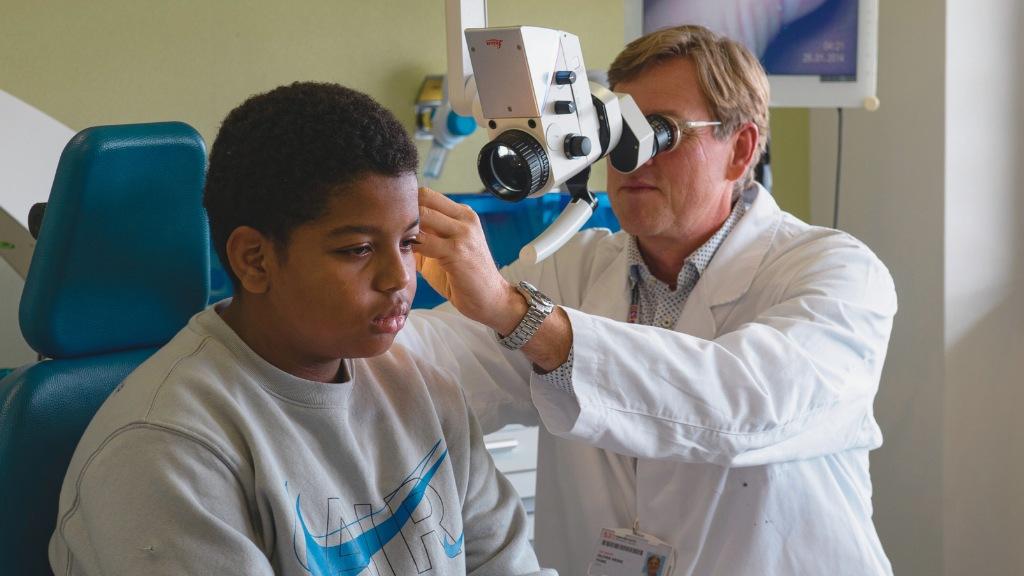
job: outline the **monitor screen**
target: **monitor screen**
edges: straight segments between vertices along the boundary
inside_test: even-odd
[[[871,107],[875,102],[877,46],[877,0],[627,0],[627,40],[662,28],[684,24],[700,24],[742,42],[759,58],[769,77],[772,89],[772,105],[779,107]]]

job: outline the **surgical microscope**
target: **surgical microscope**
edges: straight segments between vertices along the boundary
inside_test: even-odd
[[[448,100],[454,113],[475,118],[478,125],[488,131],[489,140],[478,153],[477,170],[486,190],[499,198],[513,202],[542,195],[563,184],[573,199],[549,227],[520,251],[520,259],[534,264],[550,256],[569,240],[592,215],[597,201],[587,186],[591,164],[607,156],[613,168],[624,173],[632,172],[656,155],[673,149],[679,143],[680,127],[674,119],[658,114],[644,115],[630,95],[617,94],[588,78],[578,37],[565,31],[529,26],[487,27],[486,0],[446,0],[446,19]]]

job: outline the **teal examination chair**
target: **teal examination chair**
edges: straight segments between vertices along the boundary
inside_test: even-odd
[[[206,305],[210,289],[209,231],[202,201],[206,164],[205,145],[200,135],[185,123],[169,122],[88,128],[75,136],[63,150],[38,231],[38,239],[20,302],[19,323],[25,340],[43,360],[17,369],[0,380],[0,574],[25,575],[50,574],[47,544],[56,524],[59,493],[68,463],[83,431],[101,404],[124,377],[166,342]]]

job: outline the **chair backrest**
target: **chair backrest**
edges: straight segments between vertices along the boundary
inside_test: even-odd
[[[73,137],[61,156],[28,273],[19,310],[20,327],[27,343],[48,360],[17,369],[0,381],[0,553],[5,574],[50,574],[47,554],[48,540],[55,526],[59,493],[66,469],[81,434],[101,404],[124,377],[172,337],[206,304],[209,291],[209,231],[201,200],[207,160],[202,136],[186,124],[170,122],[88,128]]]

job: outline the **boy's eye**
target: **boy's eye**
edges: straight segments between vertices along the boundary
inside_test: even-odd
[[[341,249],[337,251],[342,254],[354,256],[364,256],[368,254],[373,251],[369,245],[361,245],[353,247]]]
[[[401,248],[404,250],[412,250],[412,246],[422,244],[416,237],[412,237],[406,239],[401,242]]]

